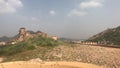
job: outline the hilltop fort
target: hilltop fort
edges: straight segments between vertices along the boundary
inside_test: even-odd
[[[24,39],[32,38],[38,36],[46,38],[52,38],[53,40],[57,40],[57,36],[48,36],[48,34],[41,31],[39,31],[33,32],[35,31],[26,30],[26,28],[20,28],[18,32],[19,32],[17,35],[12,38],[10,38],[10,40],[6,42],[7,41],[2,41],[1,40],[0,45],[12,44],[16,44],[18,42],[26,40]]]
[[[18,41],[22,41],[27,38],[31,38],[35,36],[47,37],[46,38],[49,36],[45,33],[40,31],[35,32],[31,31],[26,31],[26,29],[24,28],[20,28],[19,30],[19,34],[17,40]]]

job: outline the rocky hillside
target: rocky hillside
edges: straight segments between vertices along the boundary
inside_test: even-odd
[[[120,25],[119,27],[108,29],[102,32],[95,35],[91,37],[86,41],[89,41],[98,42],[104,44],[109,44],[120,45]]]
[[[30,30],[25,31],[27,30],[24,28],[20,28],[19,31],[19,33],[16,33],[18,34],[12,37],[8,37],[6,36],[0,37],[0,41],[7,42],[11,42],[12,41],[16,42],[25,40],[27,38],[31,38],[35,36],[47,37],[47,34],[43,32],[39,31],[35,32]]]

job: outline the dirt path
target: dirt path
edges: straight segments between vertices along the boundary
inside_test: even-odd
[[[3,58],[0,58],[0,62],[4,61],[3,60]]]
[[[74,62],[40,62],[42,63],[35,62],[31,62],[27,61],[29,62],[23,61],[18,61],[16,62],[10,62],[4,63],[0,63],[0,68],[102,68],[102,67],[91,64],[84,63]]]

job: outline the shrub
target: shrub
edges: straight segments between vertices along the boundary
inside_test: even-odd
[[[28,48],[28,50],[32,50],[36,48],[34,45],[29,45]]]
[[[38,36],[36,37],[27,39],[21,42],[18,42],[18,43],[14,45],[10,45],[2,48],[0,50],[0,55],[7,55],[7,56],[16,54],[17,53],[23,52],[28,50],[32,50],[36,48],[36,46],[50,46],[48,47],[52,46],[56,46],[60,43],[59,42],[54,40],[50,38],[46,38]]]

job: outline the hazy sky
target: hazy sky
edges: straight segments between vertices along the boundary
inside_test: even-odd
[[[50,35],[55,35],[59,37],[63,37],[81,39],[85,39],[108,28],[112,28],[115,27],[120,26],[120,0],[0,0],[0,36],[13,36],[17,34],[20,27],[24,27],[28,30],[32,30],[35,31],[39,30],[47,33]]]

